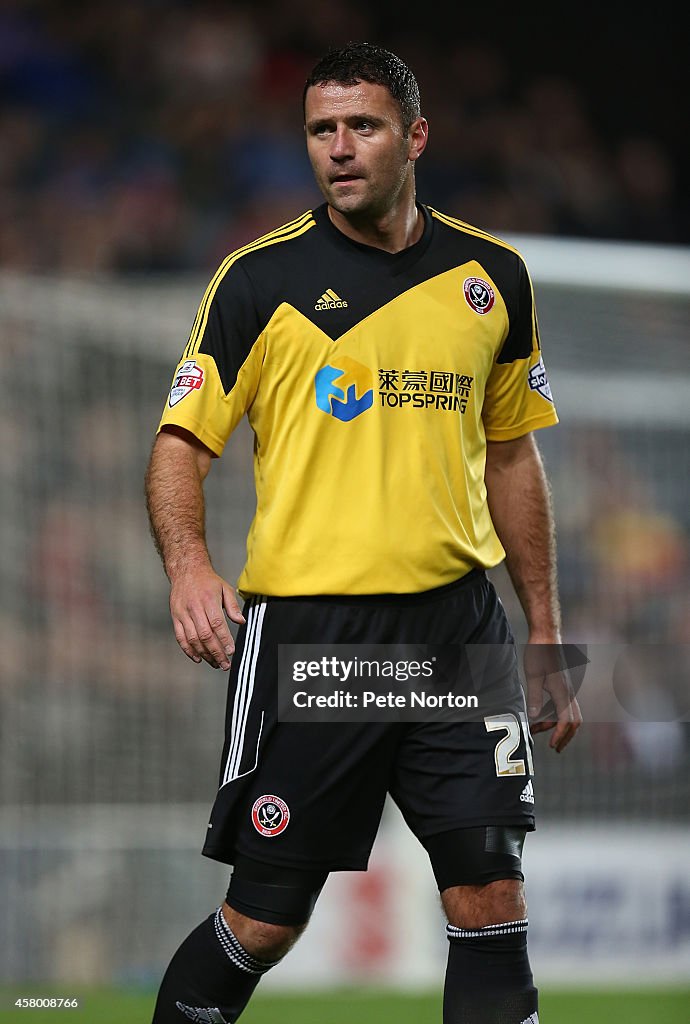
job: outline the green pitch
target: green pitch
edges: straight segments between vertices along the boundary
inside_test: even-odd
[[[441,1024],[440,996],[404,995],[388,992],[345,990],[316,995],[257,996],[240,1020],[243,1024],[346,1024]],[[611,1024],[618,1021],[630,1024],[687,1024],[690,1019],[690,990],[664,990],[614,992],[544,992],[540,997],[540,1019],[543,1024]],[[12,1005],[18,996],[58,994],[45,988],[40,991],[33,986],[20,992],[0,991],[0,1023],[35,1024],[45,1021],[65,1024],[150,1024],[154,995],[113,991],[84,991],[59,994],[79,997],[79,1010],[53,1010],[17,1009]]]

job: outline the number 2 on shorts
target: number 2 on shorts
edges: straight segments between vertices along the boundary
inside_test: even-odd
[[[527,719],[525,713],[520,712],[520,723],[514,714],[508,713],[492,716],[485,716],[484,722],[487,732],[504,731],[505,735],[498,741],[495,750],[496,773],[499,777],[513,775],[525,775],[525,761],[520,758],[512,758],[520,743],[521,731],[524,737],[528,772],[533,776],[534,770]]]

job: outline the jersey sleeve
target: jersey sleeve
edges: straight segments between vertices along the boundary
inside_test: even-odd
[[[487,383],[482,413],[486,439],[492,441],[511,440],[537,429],[559,423],[542,355],[533,290],[528,271],[522,258],[517,256],[518,277],[515,308],[509,310],[509,328],[507,336],[495,359]]]
[[[253,401],[258,385],[264,354],[264,336],[249,277],[239,262],[231,262],[226,270],[223,263],[209,285],[199,307],[187,345],[176,368],[158,429],[168,426],[179,426],[191,432],[216,455],[220,456],[230,435]]]

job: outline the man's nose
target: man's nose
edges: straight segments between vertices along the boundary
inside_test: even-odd
[[[331,159],[338,161],[349,159],[354,155],[353,150],[351,134],[344,126],[340,126],[336,130],[333,135],[331,143],[330,154]]]

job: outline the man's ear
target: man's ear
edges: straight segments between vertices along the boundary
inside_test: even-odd
[[[426,119],[420,116],[413,121],[408,132],[408,159],[415,161],[420,157],[426,147],[428,139],[428,123]]]

